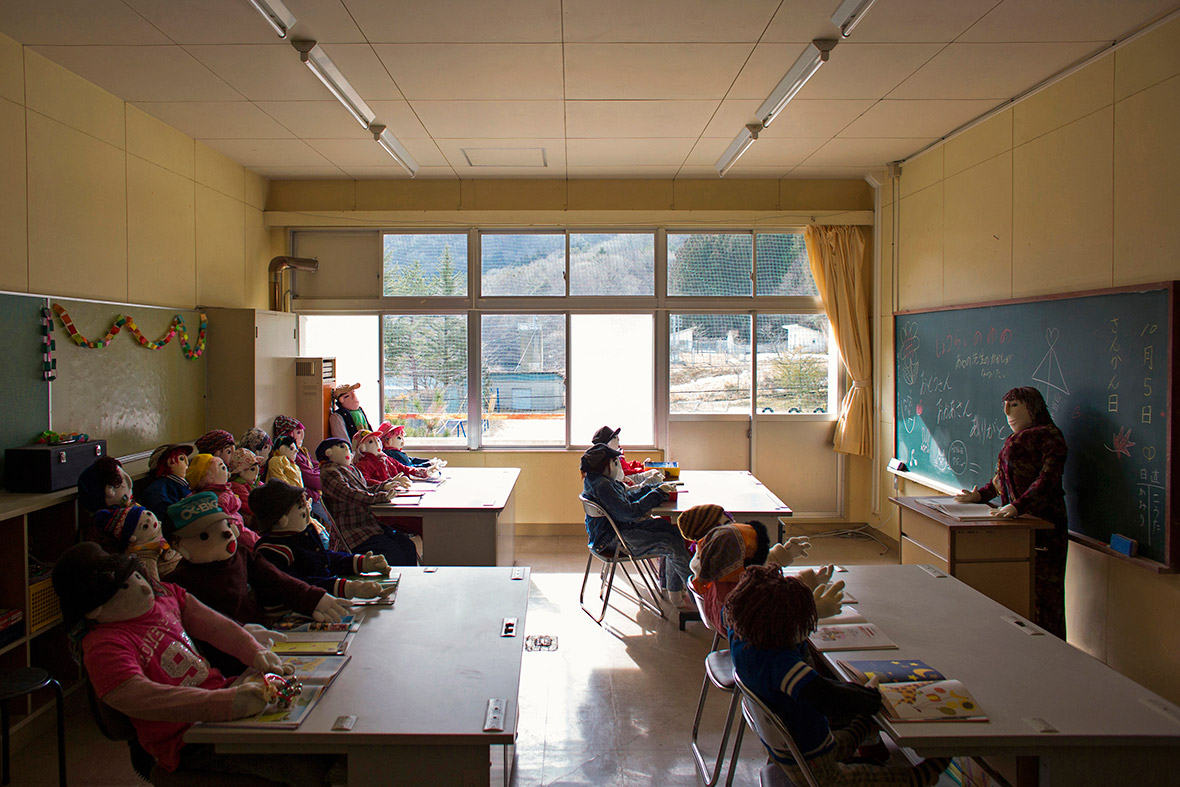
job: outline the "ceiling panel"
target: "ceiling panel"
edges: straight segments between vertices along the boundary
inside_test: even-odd
[[[724,97],[752,49],[750,44],[566,44],[565,49],[566,97],[570,99],[703,99]]]
[[[720,103],[715,100],[683,101],[593,101],[580,100],[566,102],[567,136],[571,138],[624,138],[699,137]]]
[[[249,138],[261,139],[276,138],[292,138],[294,134],[254,104],[246,101],[231,102],[136,102],[136,106],[153,116],[196,139]]]
[[[27,0],[0,0],[0,32],[26,45],[85,45],[89,44],[128,45],[164,44],[169,43],[166,36],[119,0],[39,0],[32,4]]]
[[[178,44],[255,44],[274,43],[280,40],[274,30],[247,0],[122,0]],[[288,0],[284,3],[297,19],[289,34],[289,39],[307,39],[338,42],[364,42],[363,37],[342,3],[337,0]]]
[[[869,99],[882,98],[944,49],[941,44],[856,44],[847,42],[836,46],[828,60],[796,95],[800,99]],[[762,44],[756,48],[727,98],[765,99],[804,50],[804,45]]]
[[[784,169],[798,165],[827,142],[827,138],[759,138],[759,140],[746,151],[735,166],[757,166],[761,167],[781,165]],[[685,162],[685,166],[713,166],[733,140],[733,136],[726,138],[703,138],[697,142]]]
[[[471,138],[469,139],[443,139],[438,141],[438,146],[448,163],[462,176],[466,173],[506,168],[494,167],[471,167],[464,150],[479,151],[490,154],[496,151],[508,151],[539,148],[544,150],[545,167],[525,167],[513,168],[535,177],[545,171],[564,170],[566,161],[565,152],[565,140],[558,138],[527,138],[505,139]]]
[[[1030,43],[978,44],[951,44],[888,94],[890,99],[1007,99],[1015,96],[1081,59],[1096,49],[1093,43]]]
[[[810,167],[855,166],[879,167],[889,162],[902,159],[926,147],[937,139],[933,137],[927,139],[854,139],[838,138],[829,141],[802,163]]]
[[[340,179],[349,176],[342,170],[333,166],[311,167],[279,166],[275,167],[267,166],[254,166],[249,169],[262,176],[273,179]]]
[[[614,166],[625,165],[648,166],[678,166],[682,164],[696,142],[694,138],[635,139],[571,139],[567,141],[568,164],[575,166]]]
[[[849,40],[859,43],[945,43],[953,41],[981,17],[995,7],[997,0],[956,0],[938,3],[933,9],[930,0],[882,0],[872,6],[854,30]],[[814,38],[839,38],[839,31],[829,19],[841,2],[816,3],[805,0],[786,0],[762,40],[766,42],[795,41],[809,41]]]
[[[515,138],[532,136],[558,138],[565,133],[562,102],[558,100],[538,101],[470,101],[414,101],[412,107],[423,125],[434,138],[458,138],[469,137],[473,129],[478,129],[482,137],[489,138]]]
[[[35,51],[126,101],[240,101],[244,97],[206,67],[177,46],[36,46]]]
[[[408,100],[502,99],[535,100],[563,98],[562,47],[554,44],[379,44],[373,48]]]
[[[565,37],[568,42],[756,42],[774,14],[780,0],[744,0],[740,2],[718,2],[714,0],[591,0],[564,0],[562,5]]]
[[[942,136],[998,106],[995,100],[884,100],[876,104],[837,135],[841,137],[859,138],[872,137],[902,137],[925,138]]]
[[[349,167],[342,170],[348,177],[354,179],[378,180],[397,179],[404,179],[409,180],[411,176],[407,171],[399,166],[395,165],[391,167]],[[454,181],[457,175],[452,168],[448,166],[443,167],[420,167],[418,171],[414,177],[418,180],[443,179]]]
[[[286,140],[264,139],[210,139],[205,144],[237,162],[250,167],[277,167],[281,166],[302,167],[323,167],[332,164],[303,140],[294,139]]]
[[[301,138],[310,139],[371,139],[371,132],[365,129],[335,100],[324,101],[303,101],[257,102],[259,108]],[[376,115],[377,122],[386,126],[398,139],[413,138],[425,138],[429,136],[417,120],[407,103],[403,101],[374,101],[368,103]]]
[[[1110,42],[1123,37],[1150,21],[1176,9],[1176,0],[1035,0],[1004,0],[962,36],[963,42]]]
[[[869,99],[823,100],[794,99],[787,106],[761,134],[763,138],[785,137],[830,137],[835,135],[855,120],[876,102]],[[703,136],[712,137],[735,136],[743,126],[756,120],[755,113],[762,101],[753,99],[735,99],[724,101],[704,131]]]
[[[368,41],[375,43],[491,43],[559,42],[561,38],[560,0],[438,0],[392,3],[388,0],[346,0],[347,8],[362,29]]]
[[[342,169],[353,167],[380,167],[399,166],[380,145],[370,138],[357,140],[329,139],[324,140],[310,139],[306,142],[329,161]],[[403,141],[403,144],[420,166],[445,166],[447,162],[438,151],[435,145],[429,140]]]
[[[632,166],[586,167],[567,166],[567,177],[574,179],[670,179],[676,177],[682,169],[678,166]]]

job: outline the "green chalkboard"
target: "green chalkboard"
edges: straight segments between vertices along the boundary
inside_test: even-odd
[[[1113,533],[1137,540],[1139,557],[1157,567],[1180,567],[1180,529],[1173,520],[1171,460],[1177,437],[1172,427],[1174,350],[1177,345],[1176,286],[1169,284],[895,314],[896,406],[896,455],[910,472],[965,489],[981,484],[993,477],[997,455],[1009,433],[1001,396],[1016,386],[1039,388],[1069,447],[1064,482],[1071,533],[1094,545],[1107,545]]]
[[[40,433],[49,428],[49,384],[43,379],[42,362],[42,338],[40,330],[40,310],[45,304],[45,300],[28,296],[0,294],[0,363],[0,388],[3,404],[0,408],[0,449],[27,445]],[[3,472],[3,450],[0,450],[0,473]],[[54,335],[60,341],[60,334]]]

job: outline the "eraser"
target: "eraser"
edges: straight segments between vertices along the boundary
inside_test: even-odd
[[[1137,554],[1137,540],[1133,539],[1117,534],[1112,534],[1110,540],[1110,545],[1112,549],[1121,554],[1133,557]]]
[[[888,464],[888,469],[894,471],[907,472],[907,465],[899,459],[895,458],[891,458]]]

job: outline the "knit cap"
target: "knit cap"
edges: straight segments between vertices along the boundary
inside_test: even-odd
[[[100,510],[94,514],[94,522],[105,538],[121,552],[126,550],[140,518],[147,509],[137,505],[125,507]]]
[[[621,427],[612,430],[609,426],[604,426],[596,431],[592,439],[592,443],[608,443],[613,439],[617,437],[621,431]]]
[[[230,432],[223,430],[212,430],[207,432],[195,441],[196,448],[202,453],[212,454],[225,448],[234,445],[234,437]]]
[[[191,458],[196,449],[192,445],[186,444],[165,444],[154,449],[149,458],[149,475],[155,476],[158,467],[164,456],[168,454],[173,449],[184,449],[189,457]]]
[[[84,510],[91,512],[95,512],[106,507],[106,486],[116,486],[121,480],[120,470],[121,466],[120,460],[105,454],[79,474],[77,485],[78,491],[78,501]]]
[[[191,458],[186,475],[186,479],[191,489],[197,489],[209,467],[214,457],[208,453],[202,452]]]
[[[294,431],[306,428],[301,422],[294,418],[284,415],[279,415],[275,417],[273,424],[272,431],[275,438],[285,435],[292,434]]]
[[[106,603],[114,596],[124,582],[138,567],[138,561],[130,556],[110,554],[94,542],[86,541],[72,546],[63,553],[53,568],[52,583],[58,595],[67,629],[71,627],[89,612]]]
[[[268,452],[272,443],[271,438],[264,430],[257,428],[250,428],[242,437],[238,444],[240,446],[250,450],[259,456]]]
[[[580,462],[580,468],[582,472],[604,474],[613,459],[622,455],[622,453],[611,448],[604,443],[597,443],[587,450],[582,456]]]
[[[305,494],[304,490],[286,483],[278,479],[271,479],[264,485],[253,489],[249,494],[249,506],[254,515],[258,531],[264,533],[269,532],[281,517],[285,515],[291,508],[301,502]]]
[[[217,497],[213,492],[206,492],[195,493],[169,506],[167,510],[168,518],[172,521],[172,534],[182,534],[182,531],[197,532],[204,530],[207,526],[217,521],[227,519],[225,512],[220,508]]]
[[[745,566],[746,548],[745,540],[738,527],[731,525],[723,525],[711,529],[699,542],[697,553],[700,566],[698,578],[704,582],[726,581],[737,578]]]
[[[317,461],[322,462],[326,461],[326,451],[335,445],[343,445],[351,447],[348,440],[341,438],[331,437],[322,441],[315,450],[315,454]]]
[[[710,530],[714,528],[725,513],[724,509],[714,504],[703,504],[689,508],[679,515],[677,522],[680,531],[685,539],[692,541],[697,541],[703,538]]]

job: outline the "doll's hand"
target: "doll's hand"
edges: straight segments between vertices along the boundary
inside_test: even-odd
[[[669,483],[660,483],[657,487],[660,491],[666,493],[664,494],[671,495],[675,491],[676,487]]]
[[[252,661],[251,666],[260,673],[293,674],[294,670],[293,667],[284,665],[280,657],[272,651],[266,650],[257,653]]]
[[[811,569],[806,569],[797,574],[797,578],[813,591],[818,587],[829,582],[834,572],[834,565],[829,565],[822,568],[818,571]]]
[[[378,572],[387,577],[390,573],[390,568],[384,555],[374,555],[371,551],[365,553],[361,561],[361,571],[365,573]]]
[[[440,470],[448,465],[448,461],[434,457],[429,460],[431,462],[432,466]]]
[[[271,648],[275,642],[285,642],[288,638],[286,634],[268,629],[258,624],[245,624],[243,627],[259,644],[266,648]]]
[[[256,715],[268,705],[266,688],[262,683],[255,681],[247,681],[236,688],[233,700],[231,713],[233,718],[241,718]]]
[[[378,597],[382,595],[382,585],[376,581],[366,580],[346,580],[344,590],[346,595],[351,598],[369,599]]]
[[[964,490],[954,496],[954,501],[962,503],[975,503],[982,502],[982,495],[976,490]]]
[[[660,484],[664,480],[662,472],[657,469],[653,469],[644,472],[642,475],[643,479],[642,484],[646,486],[654,486]]]
[[[411,485],[410,479],[403,473],[402,473],[389,480],[395,487],[403,489],[409,489]]]
[[[316,605],[312,617],[317,621],[339,622],[346,615],[351,611],[351,607],[343,600],[328,594],[325,594]]]
[[[1015,506],[1011,504],[1007,504],[997,509],[991,510],[990,515],[994,518],[1013,518],[1019,516],[1019,514]]]
[[[813,593],[818,617],[823,618],[831,617],[840,613],[842,604],[844,581],[838,581],[834,583],[821,585],[813,589]]]
[[[775,545],[770,548],[767,562],[784,567],[791,565],[795,560],[807,556],[811,545],[805,537],[792,537],[787,542]]]

